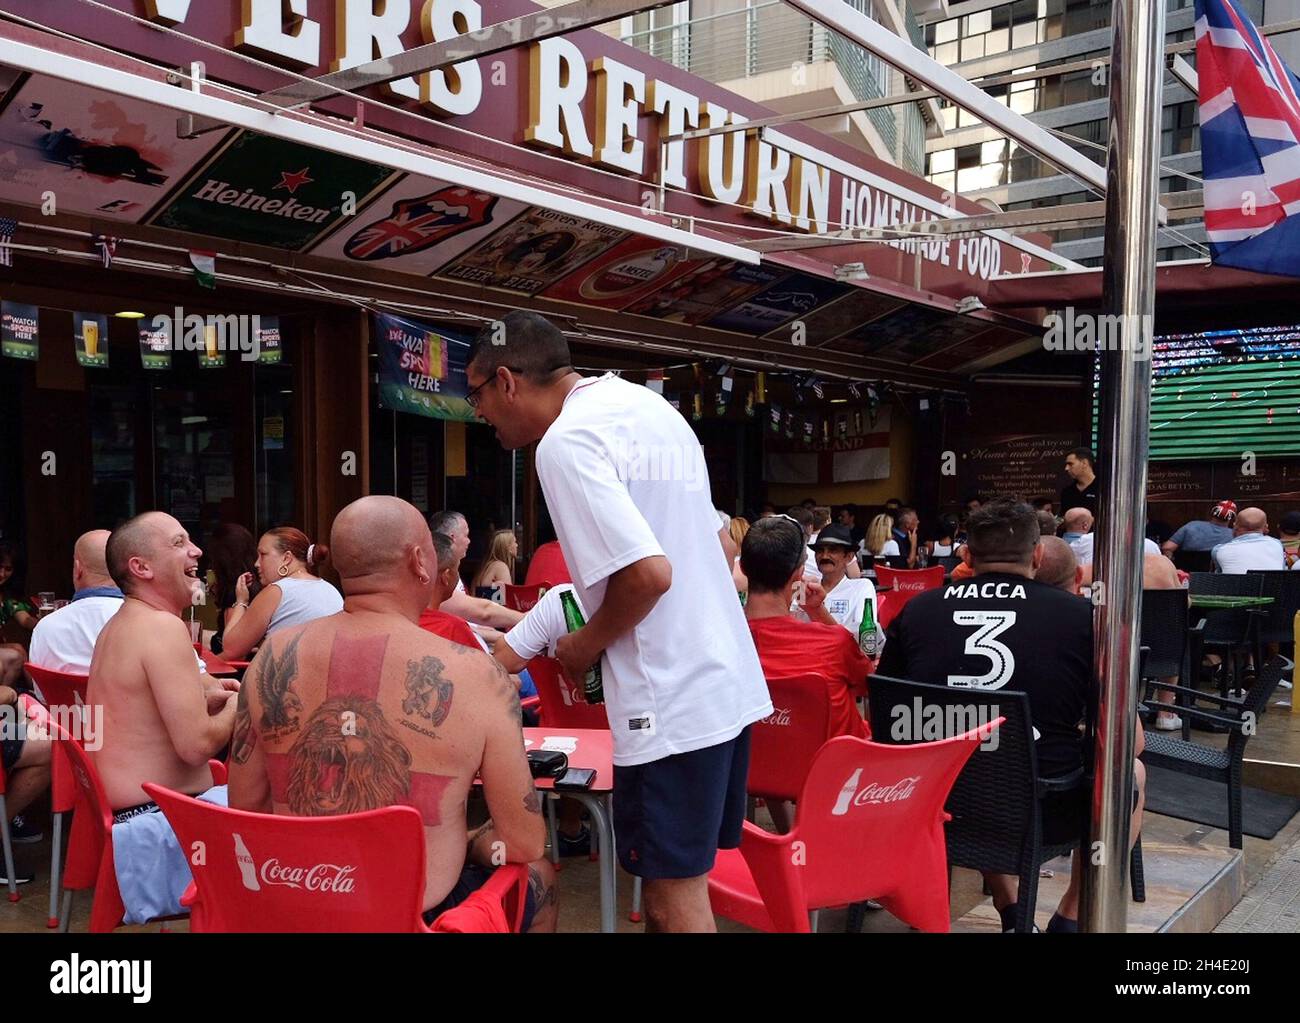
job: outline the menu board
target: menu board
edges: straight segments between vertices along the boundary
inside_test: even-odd
[[[1202,462],[1189,463],[1177,462],[1150,462],[1148,466],[1147,496],[1149,501],[1209,501],[1213,490],[1213,468],[1210,463]]]
[[[1028,500],[1041,496],[1051,496],[1055,499],[1065,482],[1064,466],[1067,453],[1080,445],[1081,436],[1074,433],[1054,433],[1001,436],[974,441],[963,454],[963,472],[967,491],[978,493],[982,497],[1018,495]]]
[[[1300,459],[1261,459],[1251,466],[1240,460],[1185,462],[1150,462],[1148,470],[1148,499],[1154,502],[1188,501],[1210,503],[1230,499],[1242,507],[1264,500],[1300,500]],[[1246,468],[1254,469],[1251,473],[1244,472]]]

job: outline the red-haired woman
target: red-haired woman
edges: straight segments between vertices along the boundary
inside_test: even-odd
[[[328,548],[323,544],[312,544],[303,532],[293,527],[278,527],[264,533],[257,544],[257,573],[263,588],[250,603],[248,595],[253,573],[245,573],[236,584],[236,604],[227,612],[222,657],[243,659],[267,636],[284,627],[306,623],[342,611],[343,602],[337,588],[319,577],[320,567],[328,557]]]

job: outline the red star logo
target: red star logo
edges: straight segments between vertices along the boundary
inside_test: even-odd
[[[308,176],[309,168],[305,168],[295,173],[281,171],[281,182],[272,189],[277,190],[281,188],[288,190],[291,194],[295,193],[297,188],[303,185],[315,181]]]

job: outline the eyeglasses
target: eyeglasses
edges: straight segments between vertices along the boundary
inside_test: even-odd
[[[498,378],[498,374],[495,368],[490,376],[479,385],[470,390],[465,396],[466,403],[472,408],[477,408],[479,404],[478,393]],[[508,366],[496,368],[505,368],[516,374],[522,371],[515,367]]]
[[[467,404],[472,408],[477,408],[479,403],[478,393],[499,377],[496,369],[493,373],[482,383],[468,392],[465,397]],[[540,371],[540,376],[548,376],[565,369],[572,369],[571,364],[568,363]],[[511,366],[504,366],[497,369],[504,368],[515,374],[525,373],[522,368]]]

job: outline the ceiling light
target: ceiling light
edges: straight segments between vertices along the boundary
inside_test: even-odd
[[[134,311],[121,311],[114,314],[116,318],[135,320],[145,318],[146,314],[142,312]]]

